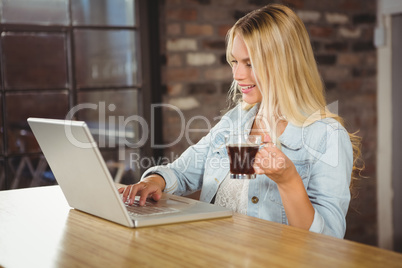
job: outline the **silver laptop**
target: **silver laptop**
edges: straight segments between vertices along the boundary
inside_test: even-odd
[[[28,122],[54,175],[64,194],[68,203],[71,207],[79,210],[129,227],[139,227],[224,217],[229,217],[233,214],[229,209],[187,198],[164,193],[162,197],[158,202],[148,201],[144,208],[137,205],[129,206],[123,202],[109,171],[92,136],[86,123],[81,121],[74,121],[38,118],[29,118]]]

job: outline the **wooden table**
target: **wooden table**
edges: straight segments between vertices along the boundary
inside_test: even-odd
[[[58,185],[16,190],[0,191],[0,265],[8,268],[15,267],[178,267],[391,267],[402,267],[402,254],[345,240],[338,239],[251,217],[237,214],[230,218],[134,229],[121,226],[69,208]]]

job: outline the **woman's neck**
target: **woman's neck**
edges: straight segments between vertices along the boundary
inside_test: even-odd
[[[269,135],[271,139],[271,136],[270,129],[268,129],[262,121],[257,118],[256,118],[253,123],[250,135],[261,135],[263,139],[265,135]],[[288,123],[286,120],[278,120],[280,121],[276,121],[276,136],[279,137],[284,131]]]

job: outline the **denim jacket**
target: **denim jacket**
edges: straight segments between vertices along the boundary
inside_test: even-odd
[[[309,231],[330,235],[339,238],[344,238],[346,226],[346,216],[350,200],[350,192],[349,188],[353,163],[353,152],[351,142],[347,132],[337,120],[330,118],[326,118],[304,127],[297,127],[289,122],[279,139],[282,151],[294,164],[302,180],[310,200],[315,210],[314,219]],[[248,110],[243,110],[239,105],[225,114],[211,131],[196,144],[191,146],[177,159],[172,163],[162,166],[152,167],[143,174],[142,179],[151,173],[160,174],[166,181],[165,192],[181,195],[186,195],[201,189],[200,200],[206,202],[211,202],[214,198],[220,184],[229,173],[229,160],[225,145],[225,136],[234,131],[250,131],[253,121],[258,110],[258,104]],[[247,214],[256,217],[284,224],[289,224],[286,215],[276,183],[265,175],[257,175],[256,179],[250,180],[249,186]]]

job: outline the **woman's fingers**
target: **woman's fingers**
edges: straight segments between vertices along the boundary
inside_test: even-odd
[[[264,134],[263,142],[266,143],[271,143],[272,142],[271,138],[267,133],[265,136]]]
[[[265,174],[265,171],[259,167],[257,166],[255,166],[253,167],[256,174],[261,174],[259,175]]]
[[[145,205],[146,200],[147,198],[152,196],[152,193],[156,190],[149,187],[148,187],[150,183],[145,182],[141,182],[137,184],[142,186],[142,188],[140,194],[139,205],[141,206]],[[134,197],[132,198],[135,198],[135,194]]]
[[[125,187],[119,188],[118,191],[122,196],[123,202],[127,202],[130,206],[134,203],[136,195],[139,194],[140,198],[139,201],[139,205],[142,206],[145,204],[147,198],[152,198],[156,201],[157,201],[161,198],[162,194],[162,192],[158,184],[156,184],[150,181],[144,182],[146,181],[140,181],[142,182]]]
[[[254,168],[256,173],[259,174],[270,174],[274,173],[279,169],[281,168],[284,158],[282,156],[282,152],[272,143],[267,143],[257,154],[255,159]]]
[[[130,205],[133,204],[135,198],[136,192],[137,194],[136,185],[130,185],[126,187],[123,193],[123,202],[128,202]]]
[[[141,191],[142,186],[138,184],[134,184],[126,187],[121,188],[118,190],[122,195],[123,202],[128,202],[129,205],[131,205],[134,203],[135,199],[135,197],[138,191]]]

